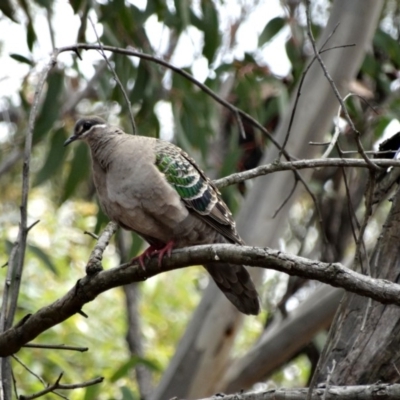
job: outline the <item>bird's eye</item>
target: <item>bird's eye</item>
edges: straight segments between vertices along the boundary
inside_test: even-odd
[[[91,126],[90,122],[84,122],[83,126],[83,130],[86,131],[90,129],[91,127]]]

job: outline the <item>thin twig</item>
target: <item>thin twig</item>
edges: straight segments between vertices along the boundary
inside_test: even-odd
[[[400,372],[397,367],[395,363],[393,361],[392,364],[394,368],[397,373],[399,378],[400,378]]]
[[[340,103],[338,110],[336,119],[334,122],[335,127],[334,132],[334,134],[330,142],[328,147],[325,151],[321,157],[322,158],[328,158],[328,157],[332,151],[339,137],[341,130],[339,124],[340,115],[342,110],[342,106]],[[352,93],[348,93],[343,100],[344,103],[348,98],[352,96]]]
[[[367,320],[372,307],[372,300],[370,299],[369,298],[365,309],[364,316],[360,329],[360,332],[363,332],[365,328],[366,322]]]
[[[88,18],[92,26],[92,28],[96,36],[97,41],[100,47],[100,53],[106,62],[109,69],[112,72],[114,79],[120,88],[123,94],[125,100],[127,104],[130,120],[132,128],[132,132],[135,136],[137,134],[137,130],[133,115],[132,106],[129,99],[124,87],[121,82],[115,70],[111,64],[109,60],[104,51],[104,47],[101,42],[97,32],[94,24],[90,16],[88,16]]]
[[[18,391],[16,379],[14,373],[12,369],[11,370],[11,374],[13,382],[14,393],[15,393],[16,398],[17,400],[19,396],[18,395]]]
[[[363,265],[363,259],[365,260],[367,265],[367,269],[366,273],[371,276],[371,272],[367,252],[364,239],[364,234],[368,224],[369,219],[372,214],[373,198],[375,187],[375,176],[376,172],[371,170],[370,171],[369,178],[365,194],[365,208],[364,217],[361,225],[359,231],[358,237],[356,241],[356,254],[355,259],[358,259],[361,265]],[[364,259],[362,256],[361,247],[364,251]]]
[[[246,135],[243,124],[240,114],[237,112],[235,112],[235,118],[237,122],[239,130],[241,137],[245,139],[246,137]]]
[[[65,345],[54,345],[36,344],[28,343],[23,346],[23,347],[28,348],[50,349],[64,350],[68,350],[81,352],[85,352],[89,350],[89,348],[87,347],[80,347]]]
[[[102,377],[95,378],[90,380],[79,383],[71,384],[61,384],[60,381],[62,377],[62,372],[54,384],[50,385],[45,389],[34,394],[26,396],[20,396],[18,400],[30,400],[38,398],[48,393],[55,392],[53,391],[59,389],[66,390],[71,390],[91,386],[102,382],[105,379]],[[60,395],[59,393],[56,394]]]
[[[292,110],[290,118],[287,132],[285,136],[284,141],[282,145],[282,150],[285,149],[290,136],[291,130],[296,112],[299,100],[301,96],[301,90],[303,86],[306,77],[310,69],[317,57],[314,54],[314,56],[305,69],[302,74],[296,94],[294,105]],[[325,46],[329,41],[336,31],[339,25],[339,23],[333,30],[324,43],[320,51],[320,53],[331,50],[344,47],[349,47],[347,46],[336,46],[332,48],[323,50]],[[281,157],[282,151],[281,152],[279,158]]]
[[[357,241],[357,235],[356,230],[359,226],[358,220],[355,212],[351,198],[350,190],[347,177],[346,172],[344,168],[340,168],[343,176],[343,180],[345,187],[346,195],[348,200],[346,204],[347,204],[349,219],[351,230],[355,244]]]
[[[97,240],[98,240],[99,236],[92,232],[86,231],[85,229],[84,234],[88,235]]]
[[[27,230],[28,232],[35,226],[40,222],[40,220],[36,220],[36,221],[31,224],[31,225],[27,227]]]
[[[14,354],[12,357],[14,359],[26,370],[37,379],[46,387],[47,385],[45,381],[37,374],[33,371],[24,363]]]
[[[345,168],[354,167],[371,169],[370,165],[363,160],[353,158],[349,159],[341,158],[329,158],[327,159],[313,159],[285,162],[276,162],[260,166],[243,172],[235,173],[220,179],[214,181],[214,184],[219,188],[221,188],[261,176],[280,171],[295,170],[324,167],[341,167]],[[396,167],[400,167],[400,160],[386,159],[375,159],[374,162],[378,165],[386,168],[390,166]]]
[[[380,170],[378,166],[372,162],[366,154],[361,143],[360,138],[360,132],[356,128],[349,114],[342,98],[333,80],[328,71],[324,62],[321,57],[321,56],[316,47],[316,43],[312,32],[311,23],[311,19],[310,0],[306,0],[307,29],[307,34],[309,38],[313,48],[314,53],[323,71],[325,76],[329,83],[337,99],[342,107],[344,115],[350,126],[352,130],[355,134],[355,138],[358,150],[361,155],[364,159],[370,166],[376,170]]]
[[[109,222],[108,224],[100,236],[99,235],[98,241],[91,253],[86,268],[86,274],[92,274],[102,270],[101,262],[103,253],[109,242],[111,238],[118,228],[117,224],[113,222]]]
[[[290,191],[288,195],[283,201],[280,205],[275,211],[272,216],[272,218],[275,218],[280,211],[287,203],[293,194],[297,186],[297,182],[299,182],[295,179],[294,183],[291,190]]]
[[[336,366],[336,360],[333,360],[332,362],[332,366],[331,368],[327,367],[327,376],[325,390],[323,398],[323,400],[326,400],[330,385],[331,378]]]

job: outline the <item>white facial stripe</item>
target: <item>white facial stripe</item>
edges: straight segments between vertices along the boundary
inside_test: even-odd
[[[106,124],[95,124],[97,125],[93,125],[90,129],[86,131],[81,134],[80,133],[80,138],[83,139],[90,134],[93,129],[97,129],[98,128],[103,129],[101,128],[106,128]],[[83,129],[83,128],[79,131],[81,132]]]

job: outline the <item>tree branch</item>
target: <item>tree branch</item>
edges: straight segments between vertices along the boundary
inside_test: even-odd
[[[311,400],[321,400],[322,398],[326,400],[373,400],[380,398],[387,400],[396,400],[400,398],[400,384],[375,384],[377,385],[342,386],[331,386],[328,388],[318,388],[313,390],[311,396]],[[289,389],[279,388],[256,393],[235,394],[218,397],[205,398],[200,400],[216,400],[214,399],[228,400],[306,400],[308,388],[293,389]]]
[[[31,316],[26,317],[24,321],[0,335],[0,357],[8,356],[15,353],[25,344],[31,341],[41,333],[63,321],[80,311],[83,305],[93,300],[101,293],[112,288],[130,283],[144,280],[163,272],[185,267],[189,265],[200,265],[210,262],[216,262],[248,265],[271,269],[306,278],[320,281],[373,299],[385,304],[393,304],[400,305],[400,285],[384,280],[371,278],[351,270],[338,263],[324,263],[266,248],[261,248],[228,244],[216,244],[190,247],[173,251],[171,258],[164,258],[162,269],[158,268],[158,260],[155,256],[148,261],[145,271],[137,265],[132,265],[128,263],[84,277],[66,294],[52,304],[41,309]]]
[[[295,161],[277,162],[260,166],[243,172],[235,173],[220,179],[214,181],[214,184],[219,188],[221,188],[261,176],[280,171],[295,170],[324,167],[355,167],[372,169],[369,163],[361,159],[327,158],[329,159],[311,159]],[[387,168],[390,166],[400,167],[400,160],[384,159],[374,159],[375,164],[381,167]]]

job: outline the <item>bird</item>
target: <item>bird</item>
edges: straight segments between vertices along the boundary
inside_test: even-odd
[[[171,254],[171,250],[201,244],[228,243],[245,245],[238,233],[231,212],[223,200],[217,188],[189,155],[176,145],[164,140],[143,136],[124,133],[119,127],[109,125],[99,116],[87,116],[76,121],[73,134],[65,141],[64,147],[77,140],[85,142],[90,149],[93,177],[101,207],[107,216],[123,228],[135,232],[145,239],[150,245],[144,253],[136,258],[143,268],[146,257],[158,253],[160,264],[163,257]],[[225,263],[210,262],[203,265],[222,292],[240,312],[250,315],[257,315],[260,311],[259,297],[249,273],[244,266]]]

